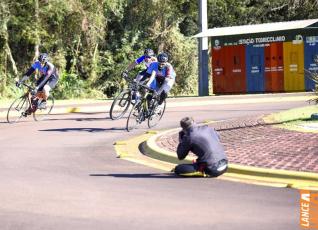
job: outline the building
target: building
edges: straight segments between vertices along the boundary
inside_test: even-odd
[[[318,55],[318,19],[305,20],[249,25],[209,29],[194,36],[195,37],[210,37],[212,65],[212,71],[213,93],[217,94],[236,93],[288,92],[305,91],[310,91],[314,89],[315,85],[313,81],[305,77],[304,69],[311,71],[318,71],[318,65],[315,61],[315,56]]]

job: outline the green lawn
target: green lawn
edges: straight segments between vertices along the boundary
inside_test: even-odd
[[[312,126],[317,126],[318,122],[318,120],[312,119],[311,120],[311,115],[315,113],[318,113],[318,105],[311,105],[313,106],[309,106],[297,108],[286,111],[271,114],[265,118],[266,122],[275,122],[282,123],[277,125],[278,127],[293,130],[305,132],[313,132],[318,133],[318,127],[317,130],[310,128]]]

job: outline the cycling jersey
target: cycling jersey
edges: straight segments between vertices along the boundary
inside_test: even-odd
[[[52,76],[58,78],[58,75],[57,70],[53,64],[49,62],[47,62],[43,67],[40,62],[41,61],[35,61],[31,66],[30,68],[25,75],[30,76],[33,72],[37,70],[40,74],[40,76],[45,76],[49,75],[49,77]]]
[[[147,73],[151,75],[154,70],[156,74],[156,78],[162,79],[168,77],[170,77],[174,79],[176,76],[176,74],[171,64],[169,63],[167,63],[167,64],[163,69],[159,70],[159,62],[153,62],[149,67],[147,70]]]
[[[31,75],[37,70],[40,74],[40,76],[37,80],[36,84],[39,90],[42,91],[45,84],[49,85],[52,90],[56,85],[58,81],[59,77],[57,70],[53,64],[49,62],[45,62],[47,63],[43,66],[41,64],[38,60],[34,62],[29,69],[29,70],[24,74],[29,77]]]
[[[166,66],[159,70],[159,62],[153,62],[149,67],[147,70],[147,74],[152,76],[153,72],[155,72],[155,76],[150,78],[150,79],[147,84],[149,87],[155,90],[160,94],[163,90],[167,93],[169,92],[175,82],[176,74],[171,64],[167,62]]]
[[[145,64],[147,68],[154,62],[158,60],[154,57],[151,57],[149,61],[147,62],[145,58],[147,56],[143,55],[141,56],[135,60],[136,64],[140,64],[143,63]]]

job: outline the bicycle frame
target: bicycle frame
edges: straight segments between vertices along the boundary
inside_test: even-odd
[[[139,84],[137,84],[138,88],[138,93],[139,91],[141,96],[139,100],[138,99],[131,110],[129,115],[127,119],[126,128],[128,132],[133,129],[147,119],[148,121],[148,127],[151,128],[158,124],[158,123],[161,119],[161,118],[164,113],[166,104],[165,100],[159,105],[158,97],[153,96],[154,90],[145,85]],[[148,96],[152,94],[151,98]],[[157,110],[155,109],[160,108],[162,109]]]
[[[26,96],[28,97],[29,105],[28,112],[30,113],[34,113],[37,109],[38,104],[38,100],[40,100],[44,99],[44,92],[38,92],[34,95],[32,95],[31,91],[34,89],[30,86],[24,83],[22,84],[28,88],[28,90],[25,95]]]
[[[154,91],[152,89],[146,86],[141,84],[137,84],[137,88],[138,88],[137,92],[139,92],[141,97],[139,98],[140,99],[136,98],[136,105],[138,105],[138,110],[139,114],[140,112],[144,113],[142,115],[143,118],[142,121],[148,117],[150,110],[148,102],[148,95],[152,95],[150,94]],[[141,89],[142,88],[144,89]]]

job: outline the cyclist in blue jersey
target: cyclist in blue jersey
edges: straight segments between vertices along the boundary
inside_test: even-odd
[[[135,80],[138,82],[144,82],[147,78],[147,76],[145,74],[147,70],[151,63],[157,61],[154,51],[151,49],[148,48],[144,50],[144,55],[143,55],[139,57],[127,67],[127,68],[122,74],[123,77],[127,77],[129,71],[131,71],[136,66],[140,64],[145,64],[146,68],[137,75]]]
[[[165,53],[160,53],[157,58],[158,61],[151,64],[147,70],[147,74],[146,75],[150,76],[150,78],[147,83],[147,86],[155,90],[156,94],[159,95],[159,104],[163,104],[162,103],[167,96],[172,87],[175,82],[176,74],[172,66],[168,61],[168,55]]]
[[[35,72],[38,71],[40,75],[36,82],[36,86],[33,93],[35,94],[39,91],[44,91],[45,96],[42,101],[38,108],[46,108],[46,99],[48,98],[50,90],[54,88],[58,82],[59,76],[58,72],[56,68],[49,60],[48,54],[44,53],[41,53],[36,61],[35,61],[24,75],[21,80],[16,83],[18,87],[26,80]]]

